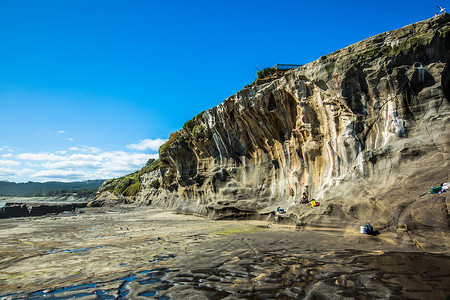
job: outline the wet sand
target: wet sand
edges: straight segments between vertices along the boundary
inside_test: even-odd
[[[360,235],[359,228],[309,228],[298,230],[295,226],[271,224],[268,228],[268,221],[214,221],[200,217],[175,214],[168,211],[146,207],[123,206],[110,208],[88,208],[79,213],[67,213],[37,217],[0,219],[0,299],[69,299],[75,297],[84,299],[283,299],[447,299],[450,294],[450,257],[447,253],[427,253],[412,246],[405,249],[405,243],[399,243],[398,233],[384,232],[377,236]]]

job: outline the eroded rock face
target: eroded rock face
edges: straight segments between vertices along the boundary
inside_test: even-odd
[[[391,210],[393,197],[400,201],[417,200],[418,193],[427,191],[431,185],[448,180],[448,162],[450,134],[449,126],[450,66],[450,15],[443,14],[431,19],[378,35],[330,54],[302,67],[289,71],[281,78],[265,84],[243,89],[217,106],[198,115],[181,129],[174,140],[165,145],[160,154],[162,167],[140,175],[140,189],[134,200],[177,209],[184,212],[223,217],[269,211],[279,206],[288,207],[298,216],[314,219],[316,215],[295,207],[303,192],[321,201],[321,214],[338,209],[348,218],[360,219]],[[442,208],[448,217],[447,200],[443,200]]]

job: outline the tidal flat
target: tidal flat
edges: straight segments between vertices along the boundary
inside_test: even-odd
[[[148,207],[119,206],[115,207],[88,208],[75,212],[35,217],[0,219],[0,299],[264,299],[447,299],[450,294],[450,257],[447,252],[431,253],[397,243],[397,233],[383,232],[377,236],[361,235],[358,228],[305,228],[300,230],[293,225],[282,225],[259,220],[211,220],[196,216],[175,214],[170,211]]]

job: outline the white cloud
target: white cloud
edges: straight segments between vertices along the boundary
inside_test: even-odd
[[[81,180],[85,178],[86,177],[86,173],[82,171],[62,170],[43,170],[45,171],[40,171],[34,174],[33,174],[29,176],[33,178],[44,179],[59,180],[63,181],[70,180]]]
[[[98,153],[102,151],[100,148],[92,147],[87,147],[91,153]]]
[[[114,165],[121,166],[129,166],[134,168],[143,166],[151,156],[158,156],[157,154],[153,155],[144,154],[136,153],[129,153],[117,151],[118,152],[106,152],[102,154],[102,156],[107,163],[116,164]]]
[[[30,160],[55,161],[59,161],[66,160],[67,158],[63,156],[54,154],[52,153],[22,153],[24,154],[20,154],[16,155],[16,158],[24,160]]]
[[[14,149],[11,148],[7,146],[2,146],[1,148],[0,146],[0,151],[3,151],[14,152]]]
[[[73,160],[77,160],[94,161],[98,161],[103,160],[102,155],[103,154],[98,155],[88,154],[73,154],[69,156],[68,159]]]
[[[32,163],[30,162],[25,162],[26,165],[30,167],[39,167],[42,165]]]
[[[118,177],[139,170],[151,158],[158,158],[158,154],[147,154],[138,152],[118,151],[103,151],[97,147],[80,146],[75,147],[71,147],[66,151],[45,152],[37,153],[24,153],[13,155],[14,160],[9,159],[0,160],[0,165],[1,169],[0,176],[9,177],[16,177],[20,175],[25,175],[20,180],[33,180],[43,181],[50,180],[67,181]],[[29,169],[15,170],[9,167],[20,165],[21,163]],[[155,145],[163,143],[164,140],[155,141],[152,147],[156,148]],[[144,147],[143,141],[141,141],[142,147]]]
[[[14,155],[12,153],[9,153],[2,155],[2,157],[11,157]]]
[[[48,169],[81,169],[85,168],[92,169],[98,169],[102,167],[102,163],[98,162],[86,161],[62,161],[53,163],[48,162],[41,165]]]
[[[17,173],[18,171],[13,169],[7,168],[0,168],[0,176],[13,176],[17,175]]]
[[[133,153],[135,154],[123,152],[110,152],[104,154],[110,158],[102,164],[102,168],[97,171],[98,176],[95,178],[111,178],[121,176],[137,170],[144,166],[148,159],[152,158],[157,159],[159,154],[154,154],[150,155]]]
[[[66,131],[64,130],[60,130],[56,132],[61,134],[63,133],[66,133]]]
[[[101,149],[96,147],[82,146],[78,146],[80,147],[70,147],[69,150],[74,151],[80,151],[84,152],[97,153],[101,152]]]
[[[8,168],[0,168],[0,176],[4,176],[13,177],[31,173],[35,172],[35,170],[24,168],[26,169],[21,169],[17,170]]]
[[[26,169],[22,169],[17,171],[18,175],[26,174],[28,173],[32,173],[36,171],[32,169],[30,169],[24,168]]]
[[[101,149],[96,147],[82,146],[80,147],[71,147],[68,149],[75,151],[80,151],[84,152],[97,153],[101,152]]]
[[[83,171],[85,175],[85,179],[108,178],[121,176],[139,169],[144,166],[148,159],[153,158],[158,158],[158,154],[151,155],[140,153],[131,153],[123,151],[111,151],[94,154],[88,154],[78,153],[65,156],[65,160],[53,161],[48,161],[40,165],[42,167],[54,171],[50,174],[63,174],[55,171]],[[33,177],[42,176],[42,173],[38,173],[38,175]]]
[[[68,138],[69,141],[74,141],[74,138]]]
[[[21,164],[21,162],[10,160],[0,160],[0,166],[16,166]]]
[[[158,148],[168,140],[166,139],[153,139],[155,140],[149,139],[144,139],[146,140],[142,140],[137,144],[132,144],[125,146],[128,148],[133,150],[137,150],[142,151],[150,149],[150,150],[157,151],[160,149]]]

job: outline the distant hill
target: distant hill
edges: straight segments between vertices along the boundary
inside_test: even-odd
[[[105,180],[100,179],[98,180],[90,180],[78,182],[58,182],[54,181],[41,183],[37,182],[18,183],[7,181],[0,181],[0,196],[49,196],[67,193],[69,192],[86,191],[96,191]]]

